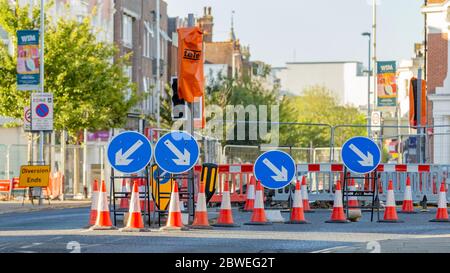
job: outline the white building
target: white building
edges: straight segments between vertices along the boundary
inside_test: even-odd
[[[367,109],[367,100],[368,80],[367,75],[363,71],[363,66],[361,62],[347,61],[341,62],[294,62],[286,63],[286,67],[272,68],[272,76],[276,79],[274,84],[279,84],[281,92],[288,95],[298,96],[301,95],[304,89],[313,86],[323,86],[330,90],[336,98],[340,104],[347,105],[351,105]],[[372,85],[371,90],[374,90]]]

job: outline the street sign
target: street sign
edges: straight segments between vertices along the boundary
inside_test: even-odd
[[[160,169],[162,168],[156,167],[153,170],[152,168],[152,173],[154,181],[157,181],[159,177],[159,182],[160,184],[164,184],[170,181],[171,175],[167,172]]]
[[[191,169],[197,162],[200,154],[199,147],[194,137],[188,133],[180,131],[174,131],[169,133],[168,133],[159,139],[155,147],[155,160],[158,166],[164,171],[174,174],[178,174],[183,173]]]
[[[282,151],[274,150],[272,151],[268,151],[259,156],[255,162],[254,167],[254,172],[256,179],[260,181],[264,187],[272,189],[277,189],[282,188],[290,184],[294,177],[295,173],[295,163],[292,157],[288,154]]]
[[[31,130],[31,110],[29,106],[25,106],[24,109],[23,115],[23,119],[24,131],[28,132],[29,131]]]
[[[35,165],[31,166],[25,165],[21,166],[19,179],[19,187],[48,187],[49,183],[50,171],[50,166],[46,165]]]
[[[372,131],[380,131],[381,129],[381,111],[373,111],[371,115],[371,121]]]
[[[360,174],[365,174],[371,172],[377,168],[380,163],[381,159],[381,153],[379,148],[377,144],[372,140],[366,137],[353,137],[346,141],[343,146],[341,151],[341,155],[344,165],[352,172]]]
[[[107,155],[110,165],[117,171],[128,174],[136,173],[144,169],[149,163],[152,157],[152,149],[150,141],[142,134],[134,131],[125,131],[113,137],[107,147]]]
[[[31,98],[31,131],[53,131],[53,93],[32,93]]]

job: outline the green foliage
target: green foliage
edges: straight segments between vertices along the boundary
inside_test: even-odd
[[[355,107],[339,105],[337,101],[330,91],[323,87],[319,86],[315,86],[305,89],[302,96],[294,97],[285,97],[283,100],[280,121],[289,122],[298,122],[306,125],[284,125],[280,126],[280,142],[286,145],[290,145],[300,147],[309,147],[311,143],[313,147],[327,147],[330,145],[331,131],[330,126],[343,125],[365,125],[365,116]],[[365,134],[365,127],[358,127],[345,126],[337,128],[334,138],[336,147],[341,146],[349,137]]]
[[[123,66],[127,64],[130,55],[118,56],[118,51],[114,45],[96,41],[96,37],[92,30],[89,17],[81,22],[62,18],[55,23],[50,23],[52,19],[46,16],[45,45],[45,91],[53,93],[54,99],[54,126],[56,130],[66,129],[75,140],[79,131],[85,128],[92,130],[98,130],[122,126],[126,120],[126,114],[140,99],[136,93],[136,87],[130,81],[123,71]],[[0,45],[0,115],[17,118],[21,118],[23,106],[29,105],[29,92],[18,91],[16,87],[16,56],[10,56],[6,45]],[[22,29],[34,29],[39,28],[39,7],[34,7],[32,20],[28,16],[28,6],[18,7],[13,7],[8,4],[9,0],[0,0],[0,25],[8,34],[14,45],[17,46],[16,31]]]

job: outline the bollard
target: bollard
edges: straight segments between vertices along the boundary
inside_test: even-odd
[[[429,209],[427,207],[427,198],[425,194],[421,202],[420,203],[421,207],[422,205],[422,209],[419,211],[424,212],[429,212]]]

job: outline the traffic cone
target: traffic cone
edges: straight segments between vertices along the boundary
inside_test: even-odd
[[[394,193],[393,188],[393,184],[392,180],[390,180],[388,186],[387,197],[385,209],[384,216],[383,220],[379,220],[378,222],[398,223],[401,222],[398,218],[396,210],[396,206]]]
[[[303,204],[303,209],[305,213],[313,213],[314,211],[310,208],[308,194],[307,183],[306,176],[302,176],[301,192]]]
[[[161,226],[161,230],[184,230],[188,229],[183,225],[182,219],[182,215],[180,209],[179,193],[178,188],[178,183],[174,182],[176,183],[173,183],[173,188],[169,205],[169,209],[168,218],[166,224],[166,226],[162,227]]]
[[[243,211],[252,211],[254,207],[255,197],[255,177],[251,175],[250,182],[247,187],[247,193],[245,205]]]
[[[101,188],[98,197],[97,217],[96,220],[95,225],[90,228],[93,230],[103,230],[116,229],[112,224],[109,209],[109,205],[107,199],[106,185],[104,181],[102,181]]]
[[[238,227],[239,225],[234,224],[232,214],[231,203],[230,199],[229,184],[227,181],[224,184],[224,186],[222,194],[221,206],[218,218],[217,219],[217,223],[216,223],[211,226],[220,227]]]
[[[129,206],[129,194],[130,192],[129,183],[128,179],[123,179],[122,181],[122,185],[121,192],[125,193],[123,198],[121,198],[119,208],[122,209],[128,210]]]
[[[301,189],[301,185],[300,181],[297,180],[293,199],[293,204],[290,216],[290,221],[285,222],[285,223],[290,224],[306,224],[308,223],[305,219],[303,208],[303,203]]]
[[[98,200],[98,196],[99,192],[98,188],[98,181],[96,180],[94,180],[94,182],[92,186],[92,191],[91,198],[92,202],[91,203],[91,207],[89,223],[88,227],[95,225],[97,216]]]
[[[148,230],[144,228],[144,224],[142,216],[141,211],[139,196],[139,190],[138,185],[135,181],[133,185],[133,190],[131,194],[131,203],[129,207],[129,215],[126,227],[125,227],[119,230],[121,231],[126,232],[133,232],[148,231]]]
[[[436,219],[430,220],[430,222],[449,222],[449,218],[447,208],[446,191],[445,180],[443,180],[441,184],[439,195],[438,203],[438,207],[436,215]]]
[[[362,212],[360,208],[359,209],[359,204],[357,196],[352,194],[348,196],[348,203],[349,211],[348,216],[349,220],[354,221],[358,221],[358,219],[362,217]],[[352,178],[351,180],[350,178],[349,189],[350,191],[355,192],[356,190],[355,180]]]
[[[404,195],[404,199],[402,205],[402,209],[400,213],[407,213],[411,214],[412,213],[417,213],[414,211],[414,207],[412,199],[411,184],[410,177],[408,176],[407,175],[406,184]]]
[[[197,196],[197,201],[195,213],[194,220],[191,226],[189,226],[195,229],[211,229],[213,228],[209,225],[208,216],[206,203],[205,190],[205,185],[202,181],[199,188],[199,192]]]
[[[268,225],[273,223],[269,222],[268,222],[265,214],[264,205],[264,190],[260,182],[258,181],[256,185],[255,198],[255,202],[250,222],[246,223],[243,224],[248,225]]]
[[[350,222],[350,221],[346,219],[343,208],[342,197],[342,193],[340,181],[338,180],[336,183],[335,193],[334,198],[333,209],[332,213],[331,218],[330,220],[326,221],[326,223],[346,223]]]

